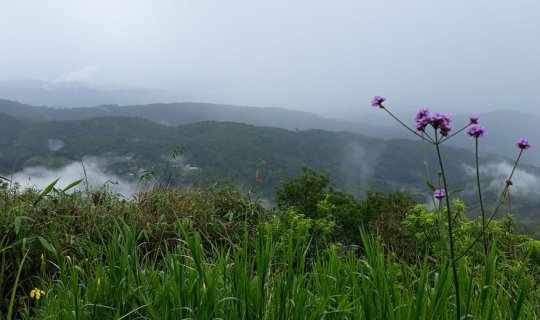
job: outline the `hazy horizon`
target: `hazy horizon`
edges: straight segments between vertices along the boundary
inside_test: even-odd
[[[165,101],[190,101],[249,106],[268,106],[315,112],[323,116],[342,117],[372,112],[368,106],[372,95],[379,94],[388,96],[388,105],[406,112],[414,112],[420,105],[455,113],[478,113],[501,109],[517,110],[519,102],[519,110],[536,114],[537,89],[540,85],[540,66],[535,62],[540,54],[540,44],[535,39],[540,30],[540,1],[501,2],[471,2],[462,0],[438,3],[431,1],[397,1],[363,2],[348,0],[338,2],[306,1],[176,1],[32,1],[0,1],[0,35],[4,41],[0,62],[0,80],[38,79],[56,83],[83,83],[93,86],[110,86],[147,88],[162,92]]]

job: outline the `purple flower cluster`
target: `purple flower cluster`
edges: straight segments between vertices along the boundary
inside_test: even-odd
[[[475,115],[472,116],[468,119],[470,119],[470,123],[473,124],[478,124],[479,116]]]
[[[523,138],[520,138],[516,143],[516,145],[518,148],[523,150],[528,149],[532,146],[527,139]]]
[[[440,200],[441,199],[445,197],[446,197],[446,193],[445,189],[441,189],[439,190],[435,190],[434,194],[432,195],[436,198]]]
[[[444,113],[438,112],[434,114],[430,114],[429,110],[425,108],[421,108],[417,113],[415,118],[416,122],[415,128],[419,131],[424,131],[427,125],[431,125],[435,130],[439,129],[442,136],[447,136],[452,128],[450,124],[452,120],[450,116]]]
[[[477,138],[482,137],[487,133],[486,129],[482,126],[475,124],[468,128],[467,132],[469,136]]]
[[[371,102],[371,105],[374,107],[381,107],[382,109],[382,103],[387,99],[384,97],[380,96],[376,95],[378,96],[374,96]]]

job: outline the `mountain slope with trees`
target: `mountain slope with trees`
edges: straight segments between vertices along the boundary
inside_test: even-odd
[[[418,141],[399,139],[379,139],[346,132],[333,132],[321,130],[294,131],[229,122],[201,122],[176,127],[160,125],[140,118],[100,118],[72,121],[46,121],[32,122],[16,119],[5,115],[0,117],[0,128],[9,128],[10,139],[4,139],[0,162],[0,172],[6,176],[30,166],[41,165],[50,168],[57,168],[90,156],[98,156],[106,159],[109,172],[121,177],[140,177],[144,172],[153,171],[157,177],[168,176],[172,184],[200,184],[219,177],[233,180],[247,189],[257,189],[263,197],[271,197],[275,187],[284,177],[297,175],[306,167],[329,174],[338,188],[362,198],[367,191],[406,191],[418,201],[428,201],[430,194],[426,185],[426,168],[423,164],[424,160],[429,164],[429,173],[432,180],[437,183],[436,155],[430,150],[424,150],[424,146]],[[476,208],[473,177],[467,169],[473,166],[474,160],[473,154],[468,151],[447,146],[443,151],[452,189],[464,188],[461,195],[472,208]],[[531,194],[514,194],[513,210],[519,212],[521,218],[534,217],[540,205]],[[530,166],[521,166],[520,170],[533,177],[540,177],[540,169]],[[511,162],[512,161],[489,156],[481,159],[481,164]],[[503,185],[504,177],[488,176],[484,183],[497,185],[498,178]],[[176,159],[172,159],[172,154],[179,146],[182,151]],[[496,195],[488,192],[485,197],[491,201]]]

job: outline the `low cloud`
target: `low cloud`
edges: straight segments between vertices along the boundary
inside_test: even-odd
[[[63,148],[65,144],[63,141],[56,139],[50,139],[47,141],[48,149],[51,151],[57,151]]]
[[[85,66],[79,69],[64,73],[58,76],[57,81],[61,83],[80,82],[87,82],[92,81],[95,77],[99,70],[97,67],[89,65],[91,66]]]
[[[505,182],[512,170],[513,165],[505,161],[504,162],[492,163],[486,165],[480,166],[480,176],[486,190],[484,191],[490,191],[499,192],[503,190],[505,185]],[[525,197],[534,196],[540,196],[540,177],[521,169],[516,168],[512,178],[513,184],[511,188],[512,195]],[[476,174],[476,169],[470,166],[466,166],[465,170],[468,175],[475,176]]]
[[[12,175],[12,181],[16,182],[23,188],[34,188],[43,189],[56,179],[61,178],[56,185],[56,188],[60,189],[64,188],[73,182],[80,179],[86,179],[82,182],[74,189],[80,191],[85,190],[87,180],[88,188],[94,190],[106,185],[112,191],[119,194],[125,198],[129,198],[139,191],[140,185],[133,179],[123,178],[108,172],[106,168],[108,162],[105,158],[93,157],[85,157],[82,162],[74,162],[62,168],[53,170],[41,166],[35,167],[28,167]]]

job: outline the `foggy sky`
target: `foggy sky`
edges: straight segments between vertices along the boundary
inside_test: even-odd
[[[540,86],[540,1],[403,0],[387,1],[337,0],[239,0],[215,1],[151,0],[145,1],[79,0],[0,0],[0,80],[35,79],[62,82],[79,81],[100,84],[146,87],[173,91],[178,100],[260,106],[272,106],[311,111],[326,115],[356,114],[361,110],[369,111],[369,100],[375,93],[387,96],[392,107],[412,111],[423,105],[446,111],[465,113],[502,109],[511,109],[536,112]]]

